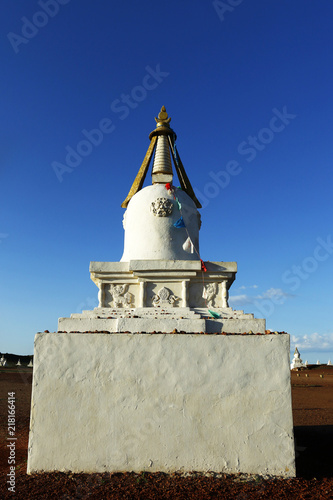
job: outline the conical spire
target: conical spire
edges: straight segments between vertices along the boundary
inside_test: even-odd
[[[171,157],[172,156],[180,183],[181,187],[192,199],[198,208],[201,208],[201,203],[197,200],[180,158],[175,146],[176,135],[169,125],[171,120],[166,111],[163,105],[156,119],[156,128],[150,133],[149,138],[151,142],[141,167],[133,183],[128,195],[121,206],[126,208],[130,200],[138,191],[142,189],[143,185],[149,166],[152,157],[156,147],[156,149],[152,171],[152,180],[153,184],[160,183],[172,183],[173,175]]]
[[[170,124],[171,119],[167,114],[165,106],[162,106],[161,110],[158,116],[155,120],[157,124],[156,129],[150,133],[149,137],[152,141],[153,137],[157,136],[157,142],[154,160],[152,170],[152,184],[161,183],[172,183],[173,175],[170,151],[170,145],[168,136],[172,137],[175,135],[169,124]]]
[[[166,135],[162,135],[157,137],[157,143],[154,160],[152,171],[152,180],[153,184],[158,183],[171,183],[173,178],[172,164],[171,161],[170,148],[168,139]]]

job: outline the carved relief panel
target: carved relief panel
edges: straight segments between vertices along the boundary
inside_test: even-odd
[[[151,203],[151,205],[150,209],[153,214],[154,215],[160,217],[166,217],[170,215],[171,215],[173,208],[173,204],[169,199],[165,198],[157,198],[156,200]]]
[[[221,283],[213,282],[208,283],[191,283],[189,289],[189,306],[193,308],[195,307],[204,308],[216,308],[223,307],[222,302],[222,292]]]
[[[162,308],[178,307],[182,305],[181,294],[181,283],[147,283],[146,304],[147,307],[164,307]]]
[[[209,283],[203,286],[203,291],[202,296],[205,301],[206,301],[207,307],[212,307],[216,306],[215,302],[218,288],[218,284],[215,282],[211,283]]]
[[[159,306],[166,307],[173,307],[173,306],[179,299],[174,295],[172,293],[168,288],[164,287],[162,287],[157,293],[157,294],[153,296],[152,300],[154,308],[155,307]]]
[[[135,307],[135,295],[129,291],[129,284],[110,284],[105,287],[105,303],[106,307],[121,308],[131,308]]]

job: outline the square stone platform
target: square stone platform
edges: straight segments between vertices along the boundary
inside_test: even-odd
[[[47,471],[100,472],[133,471],[210,471],[234,473],[239,472],[294,477],[295,464],[289,360],[289,334],[239,335],[175,334],[41,333],[36,334],[28,462],[28,473]]]

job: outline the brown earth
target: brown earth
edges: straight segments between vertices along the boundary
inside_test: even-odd
[[[253,476],[243,474],[233,475],[220,474],[209,477],[194,472],[186,477],[179,474],[147,473],[87,474],[47,473],[28,476],[26,472],[32,369],[20,367],[0,369],[0,415],[1,419],[0,432],[0,490],[1,498],[38,499],[159,499],[237,499],[242,500],[259,498],[282,499],[328,499],[333,497],[333,367],[311,365],[308,369],[291,374],[297,477],[293,479]],[[9,453],[8,443],[7,412],[8,392],[15,392],[16,444],[15,494],[8,491],[7,476],[9,469],[8,461]]]

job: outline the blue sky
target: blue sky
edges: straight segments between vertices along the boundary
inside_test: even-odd
[[[230,291],[230,305],[267,319],[267,329],[290,332],[293,348],[298,344],[303,360],[327,362],[333,355],[332,293],[333,259],[332,201],[333,41],[332,26],[333,4],[328,0],[278,0],[174,1],[109,2],[81,0],[3,0],[0,9],[1,56],[2,66],[1,88],[0,227],[0,318],[1,352],[32,354],[35,331],[57,331],[57,318],[97,306],[97,289],[89,277],[89,261],[119,261],[123,251],[122,203],[141,164],[149,143],[148,137],[161,106],[165,104],[178,137],[177,146],[194,189],[203,206],[200,248],[202,260],[238,262],[238,276]]]

